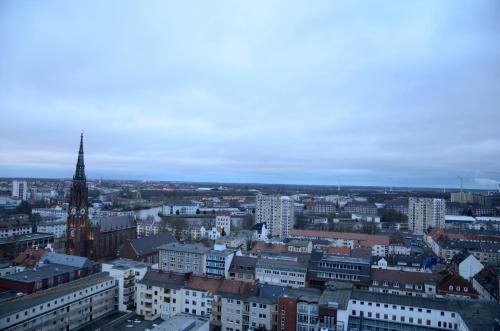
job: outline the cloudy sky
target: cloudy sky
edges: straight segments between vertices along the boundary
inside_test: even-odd
[[[0,2],[0,176],[71,177],[76,160],[80,131],[84,129],[87,172],[91,178],[146,179],[239,182],[457,187],[461,175],[466,187],[493,188],[500,180],[500,0],[443,1],[237,1],[147,1],[11,1]]]

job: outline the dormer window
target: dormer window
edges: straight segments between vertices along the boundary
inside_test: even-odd
[[[463,290],[464,292],[468,292],[468,287],[464,287]]]

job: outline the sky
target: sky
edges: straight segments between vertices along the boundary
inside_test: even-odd
[[[500,184],[500,0],[335,1],[49,1],[0,1],[0,177],[71,177],[74,172],[81,130],[84,130],[86,169],[89,178],[185,181],[440,187],[458,187],[462,176],[464,187],[491,189]]]

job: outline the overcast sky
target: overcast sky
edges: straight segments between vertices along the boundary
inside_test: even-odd
[[[466,187],[493,188],[500,180],[500,0],[438,1],[241,1],[78,1],[0,1],[0,176],[71,177],[74,171],[81,128],[85,133],[87,177],[98,178],[318,184],[457,187],[461,175]]]

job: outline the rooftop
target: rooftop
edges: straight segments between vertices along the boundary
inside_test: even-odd
[[[105,264],[112,265],[113,270],[114,269],[121,269],[125,268],[129,269],[134,268],[136,269],[147,268],[151,267],[152,263],[141,262],[133,260],[127,259],[115,259],[115,260],[104,262],[103,265]]]
[[[167,320],[154,327],[154,331],[179,331],[198,330],[203,326],[209,324],[209,319],[185,313],[180,313],[175,315]]]
[[[209,249],[204,247],[196,246],[198,245],[188,244],[174,243],[170,243],[168,244],[162,245],[158,247],[159,249],[164,250],[168,250],[181,252],[190,253],[195,253],[204,254],[209,251]]]
[[[19,282],[26,283],[30,283],[60,275],[78,270],[78,267],[50,263],[52,264],[47,264],[34,269],[29,269],[21,272],[3,276],[0,279],[4,279]]]
[[[107,281],[115,281],[106,273],[99,273],[66,283],[52,288],[19,298],[0,303],[0,318],[29,308],[35,306],[37,306],[46,302],[77,291],[81,289]]]

